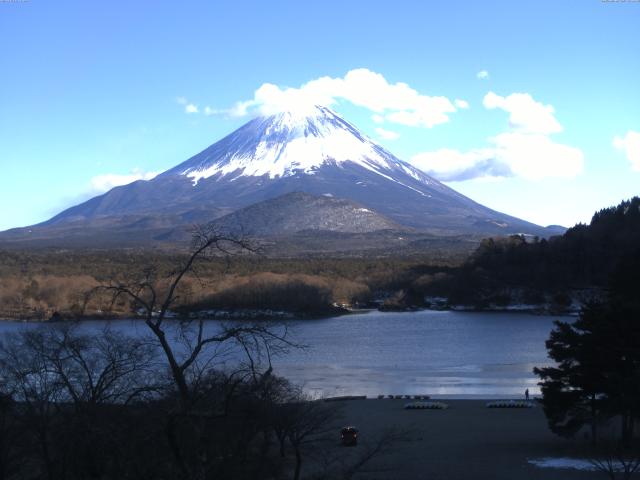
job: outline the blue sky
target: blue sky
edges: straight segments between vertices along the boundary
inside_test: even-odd
[[[453,188],[490,207],[541,224],[571,224],[588,221],[594,211],[640,193],[640,3],[600,1],[366,2],[178,2],[136,1],[82,2],[0,1],[0,229],[36,223],[115,184],[152,175],[185,160],[266,109],[277,107],[283,98],[326,99],[334,109],[401,158],[446,181]]]

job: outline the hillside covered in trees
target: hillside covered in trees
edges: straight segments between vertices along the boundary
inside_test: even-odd
[[[548,240],[519,236],[497,239],[486,239],[464,264],[455,273],[432,286],[430,293],[446,294],[451,302],[475,305],[521,303],[535,304],[550,300],[561,306],[568,303],[577,291],[585,295],[606,289],[610,281],[612,273],[623,263],[637,262],[640,257],[640,197],[635,197],[616,206],[597,211],[588,225],[578,224],[561,236],[552,237]]]

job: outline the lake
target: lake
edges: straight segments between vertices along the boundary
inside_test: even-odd
[[[295,350],[273,361],[275,372],[303,386],[306,391],[315,396],[401,394],[427,394],[433,397],[466,398],[513,398],[523,396],[526,387],[533,394],[538,394],[537,379],[532,373],[532,367],[550,364],[544,344],[557,317],[512,313],[487,313],[446,311],[372,312],[315,320],[287,321],[293,340],[308,347],[303,350]],[[147,335],[146,327],[139,321],[118,320],[110,323],[113,327],[133,335]],[[12,322],[0,322],[0,335],[37,325]],[[86,321],[81,328],[98,332],[108,322],[100,321]],[[216,328],[217,321],[210,321],[207,328]]]

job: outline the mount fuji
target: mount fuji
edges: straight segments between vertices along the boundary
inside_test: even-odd
[[[261,225],[269,224],[270,216],[282,216],[284,211],[291,218],[278,224],[287,225],[285,231],[260,232],[264,235],[279,235],[298,231],[296,218],[301,218],[299,230],[332,230],[348,233],[350,224],[357,225],[355,232],[395,229],[440,236],[470,235],[481,236],[521,233],[546,236],[557,232],[487,208],[464,196],[395,156],[360,132],[357,128],[327,107],[315,106],[255,118],[229,135],[194,156],[148,181],[138,181],[118,187],[62,212],[49,220],[36,226],[10,230],[0,234],[1,242],[37,240],[41,243],[92,244],[98,239],[102,242],[146,245],[177,237],[190,225],[218,220],[223,224],[236,223],[241,219],[255,223],[255,212],[259,212]],[[322,221],[314,225],[312,212],[322,204]],[[260,202],[267,202],[248,211],[253,215],[234,213]],[[333,203],[313,201],[308,195],[337,200]],[[331,219],[333,206],[341,217]],[[307,196],[286,195],[299,191]],[[252,224],[242,226],[250,233]],[[298,203],[284,207],[290,201]],[[281,196],[281,201],[270,201]]]

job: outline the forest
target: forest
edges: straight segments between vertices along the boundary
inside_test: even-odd
[[[226,257],[214,256],[201,259],[196,270],[188,275],[180,285],[181,296],[177,306],[188,309],[245,308],[282,309],[295,312],[326,313],[333,304],[343,305],[366,304],[377,298],[384,299],[404,290],[407,285],[428,281],[431,272],[446,271],[462,262],[464,258],[432,259],[427,252],[421,256],[361,259],[347,258],[270,258],[258,255],[243,254]],[[13,318],[48,319],[55,311],[70,319],[85,315],[95,315],[106,309],[106,305],[92,304],[93,309],[83,310],[84,294],[95,286],[116,279],[137,276],[151,267],[159,279],[170,274],[175,267],[187,257],[186,253],[142,251],[0,251],[0,317]],[[126,309],[122,311],[112,310],[109,315],[130,314]]]
[[[274,258],[247,252],[231,256],[211,256],[201,259],[196,270],[188,274],[180,286],[180,297],[175,307],[183,312],[218,309],[263,309],[282,310],[299,314],[319,315],[335,313],[336,306],[400,309],[429,307],[432,297],[446,298],[449,306],[461,305],[476,309],[489,309],[517,304],[524,304],[561,313],[573,303],[580,303],[605,290],[611,274],[619,264],[636,261],[640,255],[640,198],[635,197],[618,205],[595,212],[589,224],[579,224],[567,230],[565,234],[547,239],[517,235],[483,240],[471,255],[431,255],[427,248],[421,255],[361,258]],[[48,319],[55,311],[68,318],[97,315],[121,316],[132,314],[127,305],[85,304],[85,294],[97,285],[138,275],[151,268],[159,281],[187,256],[187,252],[143,250],[49,250],[45,251],[0,251],[0,318]]]
[[[493,301],[507,304],[515,300],[514,295],[519,295],[518,301],[525,303],[539,303],[550,297],[558,304],[570,302],[572,296],[582,295],[581,301],[606,289],[612,274],[621,264],[638,261],[640,257],[640,198],[635,197],[616,206],[603,209],[594,214],[589,225],[579,224],[567,230],[563,235],[544,239],[515,236],[497,239],[486,239],[463,265],[456,269],[455,274],[438,285],[437,292],[447,295],[452,303],[482,305]]]

